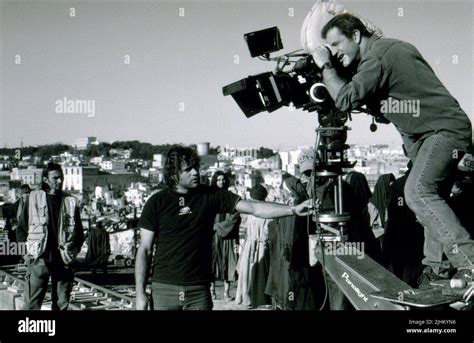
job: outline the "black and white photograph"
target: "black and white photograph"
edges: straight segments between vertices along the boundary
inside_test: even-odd
[[[325,326],[336,320],[367,316],[384,322],[384,332],[410,340],[437,338],[445,340],[474,339],[468,314],[474,303],[474,159],[473,155],[474,81],[474,4],[472,0],[227,0],[223,1],[107,0],[0,0],[0,319],[0,342],[61,339],[75,320],[90,318],[113,325],[111,318],[130,318],[130,326],[139,320],[195,318],[203,319],[300,318]],[[388,318],[396,318],[396,324],[388,325]]]

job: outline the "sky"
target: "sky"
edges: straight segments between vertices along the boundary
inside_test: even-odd
[[[315,1],[190,1],[186,2],[142,1],[40,1],[1,1],[0,8],[0,80],[0,147],[15,147],[62,142],[71,145],[75,138],[94,136],[101,141],[138,140],[155,144],[210,142],[212,146],[223,145],[288,149],[304,145],[313,145],[317,120],[317,114],[283,108],[271,113],[261,113],[249,119],[245,117],[231,97],[223,97],[222,87],[251,75],[274,70],[276,64],[251,58],[243,37],[246,33],[274,26],[280,27],[284,48],[278,55],[301,48],[300,31],[302,23]],[[353,12],[370,20],[382,29],[386,37],[397,38],[414,44],[433,68],[438,76],[468,115],[473,118],[474,53],[474,4],[470,1],[339,1]],[[349,144],[380,144],[401,145],[401,140],[393,125],[380,125],[376,133],[369,132],[370,118],[363,114],[354,115],[348,140]],[[64,99],[94,101],[96,112],[92,115],[58,110],[58,103]]]

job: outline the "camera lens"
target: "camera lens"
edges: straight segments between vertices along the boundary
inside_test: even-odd
[[[316,84],[312,85],[309,91],[310,97],[314,102],[320,103],[324,102],[328,99],[329,95],[329,94],[326,87],[323,83],[314,83]]]

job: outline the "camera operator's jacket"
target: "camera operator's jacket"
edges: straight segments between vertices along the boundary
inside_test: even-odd
[[[80,216],[75,214],[79,212],[78,199],[67,193],[63,193],[59,217],[58,230],[57,229],[58,237],[59,251],[64,264],[68,265],[75,261],[77,255],[84,240],[84,236]],[[35,259],[45,252],[48,235],[48,228],[50,217],[47,200],[47,193],[43,190],[37,190],[30,193],[28,205],[28,221],[26,243],[27,254]]]
[[[435,74],[433,70],[413,45],[396,39],[380,38],[373,36],[368,39],[367,55],[362,58],[357,67],[357,71],[352,80],[341,88],[335,100],[335,106],[343,112],[356,109],[365,104],[371,110],[373,115],[386,119],[393,123],[402,136],[404,144],[410,158],[414,161],[424,139],[434,134],[443,132],[458,142],[460,150],[469,151],[471,146],[472,132],[471,122],[466,114],[461,108],[458,102],[449,92]]]

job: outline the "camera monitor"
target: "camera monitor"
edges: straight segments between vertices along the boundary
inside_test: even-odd
[[[278,27],[272,27],[265,29],[245,34],[244,33],[244,37],[247,43],[249,51],[250,51],[251,57],[255,57],[260,56],[283,49],[283,45],[281,39],[280,33]]]

